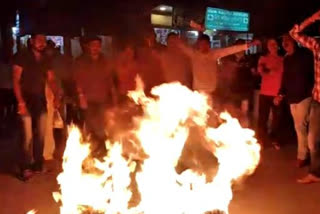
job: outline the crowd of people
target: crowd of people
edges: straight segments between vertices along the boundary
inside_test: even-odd
[[[67,124],[74,123],[81,127],[91,138],[93,155],[98,157],[106,154],[105,141],[113,135],[104,131],[108,120],[106,110],[126,105],[130,102],[127,96],[128,92],[136,88],[135,76],[139,75],[145,84],[145,93],[149,95],[152,88],[163,83],[179,82],[189,88],[206,94],[217,111],[227,110],[234,116],[240,119],[242,125],[256,129],[259,142],[264,147],[270,145],[278,151],[281,145],[279,130],[284,103],[289,103],[298,142],[297,167],[310,166],[309,174],[297,182],[304,183],[320,182],[320,41],[302,34],[303,30],[312,23],[320,19],[320,11],[301,24],[296,26],[287,34],[282,36],[282,46],[286,53],[283,57],[279,52],[279,47],[277,38],[269,38],[266,42],[266,52],[258,58],[246,54],[247,49],[260,43],[249,43],[243,40],[237,40],[234,45],[224,48],[212,49],[210,37],[204,34],[200,35],[195,47],[188,46],[178,34],[172,32],[167,35],[167,45],[163,46],[157,43],[153,31],[145,36],[143,42],[139,43],[128,40],[120,41],[113,57],[107,59],[102,53],[102,40],[95,36],[82,38],[81,43],[83,54],[75,59],[61,54],[52,41],[47,41],[45,35],[40,33],[32,35],[28,49],[17,54],[13,60],[13,87],[24,135],[23,152],[20,165],[21,169],[21,179],[27,180],[35,173],[41,173],[44,169],[44,159],[43,154],[46,134],[50,131],[54,134],[55,145],[54,158],[61,160],[67,136]],[[258,121],[255,128],[250,116],[254,107],[254,90],[260,88]],[[48,119],[52,125],[49,131],[46,127]],[[299,47],[298,43],[306,48]]]

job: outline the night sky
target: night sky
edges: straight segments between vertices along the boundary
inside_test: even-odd
[[[49,22],[55,30],[61,29],[67,31],[71,31],[73,26],[75,28],[81,25],[89,26],[93,29],[98,30],[101,25],[108,26],[110,31],[117,29],[121,32],[130,25],[137,25],[143,21],[132,19],[132,14],[147,17],[153,7],[157,6],[158,4],[163,3],[186,8],[190,16],[198,17],[205,13],[205,6],[209,6],[246,11],[250,12],[251,16],[251,32],[260,35],[279,35],[289,30],[295,22],[300,22],[305,18],[320,9],[320,0],[306,0],[297,2],[292,0],[196,0],[118,0],[114,1],[110,0],[18,0],[10,0],[5,7],[1,7],[1,22],[6,21],[5,17],[9,15],[9,11],[13,11],[18,7],[21,11],[32,10],[27,15],[39,16],[43,25]],[[313,27],[309,31],[314,34],[317,27]]]

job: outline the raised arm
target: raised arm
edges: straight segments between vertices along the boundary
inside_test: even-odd
[[[237,53],[243,51],[247,50],[249,47],[249,45],[247,44],[242,44],[240,45],[236,45],[224,48],[214,49],[211,50],[211,55],[215,58],[220,58]]]
[[[290,35],[298,42],[303,46],[309,49],[313,50],[315,46],[316,44],[317,46],[317,41],[315,38],[311,37],[301,34],[302,31],[309,26],[318,20],[320,20],[320,11],[317,12],[310,17],[308,18],[299,25],[295,25],[291,31],[290,30]]]

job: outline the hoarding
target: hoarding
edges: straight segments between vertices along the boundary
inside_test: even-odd
[[[223,10],[225,9],[214,8],[208,7],[206,12],[205,21],[205,28],[207,29],[214,30],[237,31],[245,32],[249,31],[249,13],[243,12],[233,11]]]

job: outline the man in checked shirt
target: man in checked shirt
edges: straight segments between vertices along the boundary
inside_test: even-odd
[[[313,52],[314,56],[314,66],[315,72],[313,94],[313,98],[312,103],[310,108],[309,121],[308,146],[310,154],[311,161],[310,165],[309,174],[305,177],[301,179],[297,180],[298,183],[307,184],[320,182],[320,41],[315,38],[304,35],[301,32],[306,28],[315,22],[320,20],[320,11],[318,11],[299,25],[295,25],[293,29],[290,31],[290,35],[298,42],[303,46],[309,49]]]

